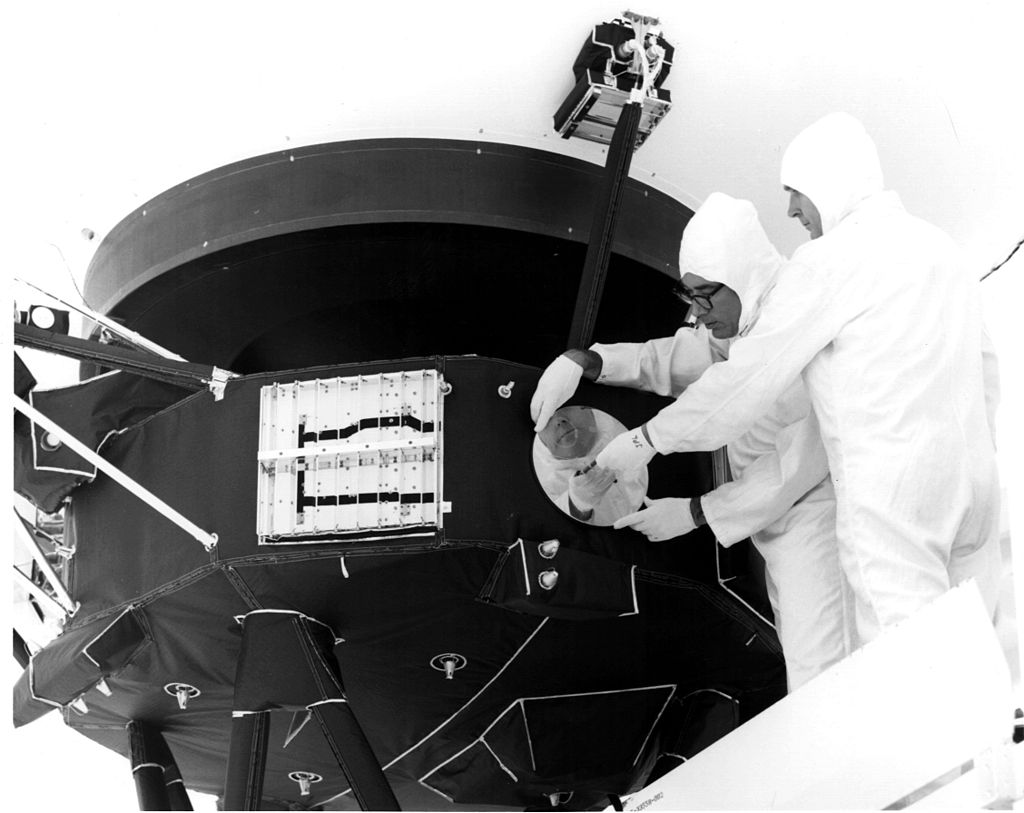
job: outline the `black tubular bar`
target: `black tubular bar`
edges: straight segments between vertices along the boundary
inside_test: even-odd
[[[166,766],[164,778],[171,810],[176,811],[191,811],[193,808],[182,778],[176,764],[172,761],[170,765]]]
[[[130,742],[131,768],[136,788],[140,811],[172,810],[164,778],[164,767],[161,757],[161,750],[155,741],[155,736],[160,736],[144,723],[133,720],[128,723],[127,728]]]
[[[258,712],[233,718],[224,793],[223,810],[257,810],[261,808],[270,723],[269,712]]]
[[[567,348],[584,348],[590,345],[602,294],[624,187],[627,180],[642,111],[642,102],[629,102],[623,106],[610,143],[601,194],[595,206],[582,275],[580,281]]]
[[[161,731],[151,724],[133,720],[128,725],[132,766],[141,810],[160,810],[189,811],[193,808],[175,759]]]
[[[311,709],[341,769],[349,783],[355,797],[363,810],[386,811],[397,811],[401,808],[382,770],[360,725],[348,703],[327,702],[315,705]]]
[[[203,389],[212,378],[215,370],[212,366],[172,360],[141,351],[60,334],[34,327],[15,323],[15,345],[46,351],[122,370],[191,389]]]

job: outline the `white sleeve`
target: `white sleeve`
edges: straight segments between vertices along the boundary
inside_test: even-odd
[[[998,360],[994,346],[983,323],[981,340],[982,354],[982,371],[986,412],[991,435],[994,447],[996,440],[996,415],[1000,399],[1000,382]]]
[[[700,498],[704,516],[722,546],[729,546],[767,527],[780,518],[798,501],[828,475],[828,463],[815,414],[811,411],[808,416],[781,429],[776,436],[774,451],[763,455],[746,467],[738,479],[719,487]]]
[[[718,348],[713,346],[706,328],[682,328],[672,337],[656,339],[641,343],[593,344],[590,349],[601,356],[602,368],[597,383],[636,388],[664,395],[677,395],[698,378],[715,361],[722,357]]]
[[[695,382],[646,424],[650,438],[657,452],[711,451],[727,444],[749,429],[758,418],[769,410],[789,385],[803,370],[816,354],[830,343],[845,322],[847,309],[836,285],[830,283],[826,276],[800,263],[789,262],[781,271],[775,286],[750,334],[735,341],[731,346],[728,360],[714,364]]]

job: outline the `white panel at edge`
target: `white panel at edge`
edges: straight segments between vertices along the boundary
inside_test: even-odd
[[[915,617],[894,628],[657,781],[625,800],[625,810],[638,811],[704,809],[883,809],[991,746],[1007,740],[1012,730],[1014,708],[1008,667],[975,585],[970,582],[947,593]]]

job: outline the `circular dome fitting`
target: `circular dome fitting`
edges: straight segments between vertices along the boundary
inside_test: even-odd
[[[301,796],[310,796],[311,784],[321,782],[323,777],[318,774],[304,771],[295,771],[288,774],[288,778],[298,783]]]
[[[197,697],[202,693],[199,689],[189,684],[177,682],[173,682],[165,685],[163,690],[168,694],[177,698],[180,710],[186,710],[189,699]]]
[[[467,663],[467,659],[463,656],[457,653],[443,653],[434,657],[430,663],[431,667],[440,671],[444,671],[446,679],[453,679],[455,671],[464,668]]]

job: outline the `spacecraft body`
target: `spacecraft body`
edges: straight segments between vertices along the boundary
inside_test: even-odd
[[[720,550],[706,528],[672,544],[651,544],[635,531],[585,525],[558,511],[533,471],[529,401],[543,366],[565,348],[604,169],[586,162],[513,144],[416,138],[325,143],[247,159],[180,183],[131,213],[104,239],[88,272],[85,295],[101,312],[194,363],[229,372],[210,387],[84,362],[81,384],[47,393],[23,386],[25,400],[207,534],[190,534],[77,454],[22,418],[15,426],[17,487],[46,512],[64,508],[67,589],[78,606],[61,635],[34,655],[15,691],[15,721],[22,725],[56,708],[78,732],[130,758],[143,806],[187,807],[183,787],[220,795],[227,806],[291,809],[601,808],[650,781],[766,708],[785,692],[784,665],[749,546]],[[684,313],[670,294],[680,235],[692,211],[653,187],[625,180],[593,340],[635,341],[675,332]],[[706,493],[723,477],[710,454],[660,456],[648,467],[651,497]],[[666,403],[653,394],[583,383],[570,403],[597,407],[633,428]]]

